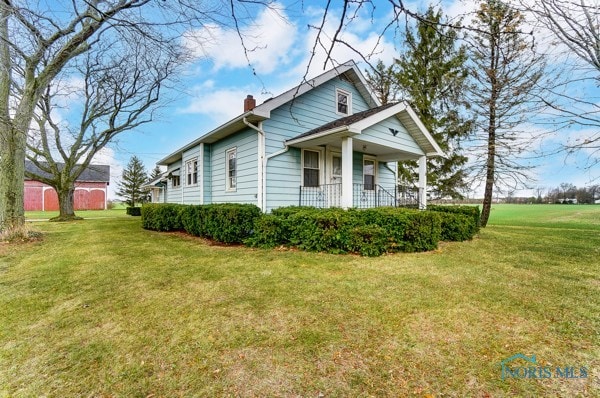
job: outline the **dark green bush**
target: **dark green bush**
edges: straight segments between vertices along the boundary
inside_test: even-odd
[[[127,207],[126,209],[126,213],[127,215],[136,216],[141,216],[141,207]]]
[[[379,256],[383,254],[388,250],[389,244],[389,235],[385,229],[376,225],[355,226],[350,232],[350,236],[349,249],[353,252],[359,253],[363,256]]]
[[[253,231],[256,219],[260,218],[261,212],[257,206],[250,204],[243,204],[227,203],[225,204],[216,204],[203,206],[205,212],[202,216],[207,237],[225,243],[242,243]]]
[[[350,230],[353,226],[353,220],[347,211],[335,208],[333,209],[309,209],[295,212],[289,216],[290,237],[289,240],[290,244],[304,250],[311,251],[322,251],[336,254],[349,252],[349,246]]]
[[[463,241],[472,239],[477,231],[473,218],[463,214],[445,212],[447,213],[441,213],[442,219],[442,227],[441,240],[446,241]]]
[[[182,230],[183,226],[181,220],[181,212],[188,206],[177,204],[145,204],[142,208],[141,212],[142,220],[142,227],[146,229],[161,231],[167,231]]]
[[[290,232],[287,219],[277,215],[267,214],[256,219],[252,235],[243,242],[249,247],[271,248],[283,245],[289,244],[289,240]]]
[[[461,206],[445,205],[429,205],[427,208],[428,210],[433,211],[446,213],[461,214],[471,218],[473,221],[474,231],[473,235],[479,231],[480,225],[480,210],[478,206],[469,206],[465,205]]]
[[[382,208],[361,210],[323,209],[294,207],[277,209],[272,215],[263,216],[256,222],[254,234],[246,242],[249,246],[272,247],[283,244],[294,246],[307,251],[319,251],[331,253],[345,253],[352,252],[367,256],[376,256],[386,252],[413,251],[422,251],[435,249],[441,233],[441,215],[433,212],[422,212],[415,210],[391,208]]]

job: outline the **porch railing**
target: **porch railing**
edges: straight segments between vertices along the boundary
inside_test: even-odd
[[[397,185],[396,190],[397,205],[404,207],[419,207],[419,191],[417,187],[405,185]]]
[[[353,183],[353,207],[358,208],[370,208],[388,206],[396,207],[396,196],[377,184],[366,186],[368,185],[357,183]]]
[[[300,186],[299,197],[299,206],[310,206],[320,208],[341,207],[341,196],[342,186],[340,182],[336,184],[327,184],[314,187],[306,187]]]
[[[368,186],[364,184],[353,183],[353,208],[370,208],[388,206],[394,207],[405,204],[399,202],[395,193],[389,191],[377,184]],[[341,183],[335,184],[327,184],[314,187],[305,187],[301,186],[299,189],[299,206],[310,206],[320,208],[341,207],[342,187]]]

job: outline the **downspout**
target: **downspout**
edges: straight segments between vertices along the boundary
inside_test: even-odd
[[[183,160],[184,158],[184,153],[182,152],[181,162],[180,171],[180,178],[181,198],[181,204],[184,204],[184,191],[185,183],[184,185],[186,175],[185,174],[186,170],[185,168],[185,164]]]
[[[243,118],[243,123],[250,128],[258,132],[257,136],[258,140],[257,144],[258,150],[258,170],[257,199],[257,203],[263,213],[266,211],[265,204],[266,204],[265,185],[266,178],[265,177],[265,170],[266,166],[265,155],[266,148],[265,147],[265,133],[262,128],[262,122],[258,122],[258,126],[254,125],[248,121],[246,117]]]
[[[196,169],[200,171],[198,178],[197,176],[197,178],[200,185],[200,204],[203,205],[204,203],[204,143],[202,142],[200,143],[199,154],[199,167]]]

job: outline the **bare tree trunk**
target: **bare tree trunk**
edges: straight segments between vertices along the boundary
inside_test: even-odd
[[[480,221],[481,227],[486,227],[489,219],[493,197],[494,180],[495,170],[495,128],[490,124],[488,134],[488,152],[486,170],[486,180],[484,192],[484,197]]]
[[[3,120],[0,124],[0,204],[4,204],[0,208],[0,231],[17,229],[24,224],[24,180],[25,134],[16,132],[12,123]]]
[[[67,188],[60,187],[54,187],[58,194],[59,208],[59,216],[52,218],[51,221],[65,221],[78,220],[82,218],[75,215],[74,208],[74,188],[71,183]]]

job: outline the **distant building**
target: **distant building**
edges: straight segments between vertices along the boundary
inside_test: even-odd
[[[110,179],[110,166],[106,165],[91,165],[84,170],[75,183],[74,202],[74,210],[102,210],[106,209],[107,203],[107,192]],[[25,211],[54,211],[59,210],[58,195],[54,188],[44,183],[26,177],[24,183],[25,192],[24,195],[24,203]],[[39,169],[36,165],[29,161],[25,161],[25,171],[43,176],[47,174]]]

